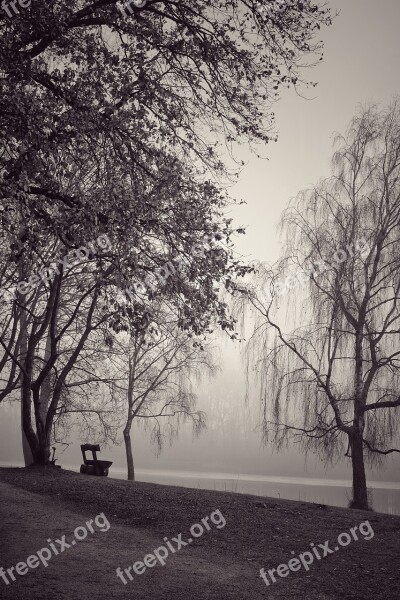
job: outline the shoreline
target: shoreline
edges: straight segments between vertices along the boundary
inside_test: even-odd
[[[239,473],[195,471],[171,470],[148,468],[135,468],[135,474],[140,475],[155,475],[163,477],[176,477],[182,479],[218,479],[222,480],[260,482],[271,483],[280,483],[290,485],[319,486],[351,488],[352,484],[350,479],[327,479],[308,477],[282,476]],[[369,489],[400,490],[400,481],[390,481],[368,480],[367,484]],[[0,469],[25,468],[22,463],[4,463],[0,462]],[[79,466],[69,465],[62,466],[62,470],[75,473],[79,473]],[[120,468],[113,468],[114,471],[126,476],[126,469]],[[109,479],[121,480],[122,477],[113,477],[112,470],[110,470]]]
[[[135,472],[137,483],[150,483],[183,488],[230,492],[236,494],[257,496],[261,498],[272,498],[306,502],[344,508],[348,507],[351,490],[351,482],[341,479],[329,479],[281,476],[272,476],[227,473],[197,472],[138,468]],[[383,514],[400,516],[400,483],[394,482],[371,481],[368,486],[372,509]],[[108,478],[117,481],[126,481],[126,470],[122,468],[111,468]],[[79,467],[72,465],[63,465],[63,470],[79,474]],[[15,465],[7,468],[24,468],[20,465]]]

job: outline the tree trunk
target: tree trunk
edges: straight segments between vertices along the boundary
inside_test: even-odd
[[[48,464],[50,455],[50,441],[44,430],[44,424],[39,414],[40,404],[37,399],[33,398],[34,402],[36,429],[35,433],[32,424],[32,388],[34,345],[29,343],[27,325],[26,312],[23,311],[21,317],[21,326],[24,332],[21,341],[21,360],[24,367],[24,371],[22,375],[21,393],[22,440],[24,453],[25,467],[34,464],[44,465]]]
[[[365,398],[363,396],[363,328],[360,324],[356,330],[355,347],[355,381],[354,414],[352,431],[349,437],[351,451],[353,482],[353,496],[351,504],[351,508],[369,510],[365,469],[363,446],[363,434],[365,426],[364,415]],[[364,324],[365,316],[365,307],[359,315],[359,322]]]
[[[50,458],[50,435],[46,434],[44,425],[42,422],[40,429],[38,432],[38,445],[37,450],[34,456],[35,464],[41,465],[45,465],[49,464]]]
[[[38,453],[39,445],[39,440],[32,426],[32,414],[31,409],[32,397],[31,393],[32,367],[33,362],[29,352],[28,352],[25,358],[24,363],[25,372],[22,376],[21,391],[22,417],[22,427],[25,438],[29,445],[33,458],[33,463],[37,462],[36,458]]]
[[[31,466],[34,462],[34,457],[32,445],[33,441],[32,434],[34,432],[30,432],[29,438],[25,432],[24,423],[31,419],[30,412],[27,412],[25,407],[27,402],[31,402],[24,397],[23,387],[21,387],[21,424],[22,446],[25,466]],[[26,323],[26,312],[22,310],[21,317],[21,361],[25,364],[28,350],[27,321]],[[29,394],[28,389],[24,392]],[[25,419],[24,416],[24,410],[25,412]]]
[[[135,480],[134,466],[133,459],[131,439],[130,435],[130,431],[131,423],[127,424],[123,433],[124,437],[126,453],[128,475],[127,479],[131,481]]]
[[[132,447],[130,433],[133,420],[133,389],[135,365],[132,362],[129,356],[129,368],[128,387],[127,396],[128,404],[127,419],[125,427],[123,432],[125,444],[126,452],[127,464],[127,468],[128,472],[127,477],[129,481],[134,481],[135,477],[132,451]]]
[[[357,432],[350,437],[351,456],[352,464],[353,490],[353,498],[350,507],[356,509],[369,510],[366,478],[365,469],[363,449],[363,443],[361,434]]]
[[[50,458],[50,430],[46,426],[48,411],[50,402],[51,388],[51,381],[49,373],[42,383],[39,390],[35,389],[33,392],[33,399],[35,408],[36,428],[38,440],[38,450],[35,459],[35,464],[45,465],[49,464]],[[44,362],[46,363],[50,360],[51,354],[51,333],[49,328],[47,336],[44,354]]]

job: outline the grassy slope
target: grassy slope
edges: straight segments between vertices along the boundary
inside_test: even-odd
[[[188,539],[190,526],[219,508],[227,522],[223,529],[214,528],[176,555],[163,567],[152,568],[125,587],[110,575],[106,580],[105,597],[167,599],[173,594],[177,599],[248,599],[252,598],[322,600],[398,600],[400,596],[400,517],[329,507],[321,509],[318,505],[227,493],[130,482],[85,476],[52,468],[30,469],[0,469],[0,480],[33,493],[29,496],[30,502],[45,502],[49,513],[66,510],[78,515],[63,533],[68,533],[87,519],[104,512],[119,535],[131,534],[144,549],[128,552],[120,541],[114,550],[119,559],[112,565],[126,567],[161,545],[165,536],[170,539],[180,533]],[[330,540],[330,546],[334,547],[337,536],[368,519],[376,533],[370,541],[361,539],[320,561],[315,561],[308,572],[301,569],[267,588],[259,576],[259,568],[271,569],[310,549],[310,542],[317,544]],[[90,583],[82,581],[80,597],[95,600],[104,596],[99,592],[90,593]],[[98,544],[111,544],[111,536],[98,537]],[[51,528],[44,530],[42,545],[53,533]],[[39,598],[44,599],[47,584],[45,579]],[[63,597],[49,581],[51,593]],[[20,600],[24,600],[24,593],[14,596]],[[18,540],[18,531],[13,531],[13,539]],[[154,588],[156,580],[165,584]]]

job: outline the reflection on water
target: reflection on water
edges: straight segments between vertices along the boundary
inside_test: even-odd
[[[342,480],[317,479],[305,478],[256,476],[213,473],[194,473],[178,471],[162,471],[137,469],[136,476],[138,481],[149,482],[203,489],[250,494],[325,504],[343,507],[348,505],[351,493],[351,482]],[[394,482],[368,482],[371,493],[371,502],[375,511],[396,515],[400,515],[400,483]],[[109,474],[115,478],[126,479],[126,471],[119,469],[115,469]]]
[[[192,488],[231,492],[317,503],[343,507],[347,506],[350,498],[351,486],[350,481],[327,479],[316,479],[301,477],[274,477],[238,474],[189,472],[179,471],[162,471],[146,469],[136,469],[136,477],[137,481],[187,487]],[[368,485],[370,490],[372,507],[377,512],[400,515],[400,482],[376,482],[370,481]],[[111,467],[109,478],[126,479],[126,470]],[[79,471],[79,467],[75,465],[64,465],[65,469]],[[9,464],[4,466],[22,466],[22,464]]]

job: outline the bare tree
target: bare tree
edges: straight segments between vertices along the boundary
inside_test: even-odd
[[[249,301],[255,316],[255,326],[247,351],[248,366],[253,361],[261,383],[264,438],[272,431],[275,443],[279,446],[288,441],[289,434],[296,436],[306,449],[317,449],[327,460],[344,453],[351,458],[353,483],[352,508],[368,509],[365,460],[372,462],[399,451],[395,446],[400,402],[400,351],[398,342],[400,330],[400,104],[397,99],[385,112],[374,106],[359,112],[352,121],[346,136],[337,138],[337,149],[333,158],[333,175],[312,189],[299,195],[294,205],[288,208],[281,221],[287,237],[284,259],[275,268],[259,267],[259,276],[264,288],[250,287],[242,297]],[[296,293],[290,304],[283,324],[282,304],[277,302],[278,292],[282,294],[283,282]],[[299,287],[306,282],[309,294],[301,294]],[[295,270],[288,277],[288,269]]]
[[[201,411],[196,410],[196,396],[192,391],[193,375],[198,379],[202,373],[213,374],[216,370],[211,357],[211,353],[192,333],[180,330],[176,323],[158,304],[153,310],[153,319],[144,323],[136,323],[127,340],[126,334],[110,343],[115,351],[115,366],[118,372],[123,374],[123,385],[116,381],[114,388],[125,396],[127,403],[126,423],[123,432],[126,451],[128,480],[134,480],[134,465],[132,449],[131,430],[134,420],[143,422],[146,429],[151,430],[151,438],[160,453],[165,440],[172,442],[179,432],[180,424],[191,421],[194,435],[198,435],[206,426],[205,414]],[[136,304],[135,309],[138,320],[146,319],[145,308],[140,316],[140,308]]]
[[[51,440],[56,422],[68,412],[76,412],[66,400],[70,386],[75,386],[75,410],[78,402],[78,380],[80,373],[76,363],[83,359],[85,350],[96,332],[109,320],[115,309],[104,310],[99,297],[101,285],[98,280],[98,272],[105,278],[108,267],[103,258],[95,259],[83,260],[77,265],[66,268],[62,265],[54,270],[52,278],[46,283],[39,279],[36,285],[26,293],[16,290],[11,304],[3,306],[2,323],[3,327],[0,342],[5,354],[1,360],[6,383],[2,391],[3,395],[18,390],[21,396],[23,432],[29,445],[34,462],[38,464],[48,464]],[[79,407],[80,413],[101,415],[98,403],[92,400],[88,405]],[[90,382],[86,375],[82,383],[87,386]]]

